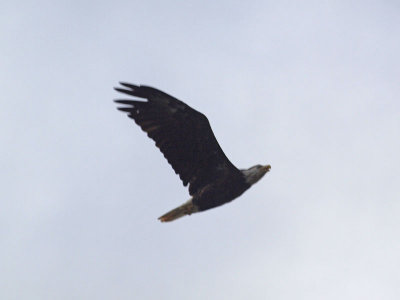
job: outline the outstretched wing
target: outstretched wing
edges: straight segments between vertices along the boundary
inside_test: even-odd
[[[211,128],[208,120],[205,115],[193,109],[183,102],[161,91],[151,87],[145,86],[138,86],[126,83],[119,83],[125,88],[115,88],[118,92],[141,98],[147,99],[149,101],[127,100],[115,100],[116,103],[127,105],[117,109],[128,113],[128,117],[132,118],[147,134],[156,144],[175,171],[180,177],[184,185],[189,184],[189,192],[191,196],[202,187],[213,181],[220,175],[227,172],[237,173],[239,177],[240,172],[227,158],[218,143]]]

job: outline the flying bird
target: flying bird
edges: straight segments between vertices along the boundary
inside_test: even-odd
[[[233,200],[242,194],[265,175],[270,169],[271,165],[256,165],[248,169],[238,169],[227,158],[214,135],[207,117],[176,98],[152,87],[141,85],[136,85],[120,82],[122,86],[114,89],[118,92],[147,100],[142,102],[138,99],[128,100],[115,100],[116,103],[124,105],[116,109],[127,113],[155,143],[174,170],[179,176],[185,186],[189,185],[189,193],[191,197],[187,202],[159,217],[160,222],[170,222],[183,216],[217,207]]]

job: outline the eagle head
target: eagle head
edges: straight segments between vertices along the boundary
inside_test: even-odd
[[[264,165],[266,166],[260,165],[256,165],[248,169],[242,170],[241,171],[243,174],[247,183],[251,185],[255,184],[258,181],[271,169],[271,166],[269,165]]]

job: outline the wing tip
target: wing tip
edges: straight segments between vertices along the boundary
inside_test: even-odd
[[[118,87],[114,87],[114,91],[115,90],[122,93],[132,93],[132,90],[130,90]]]
[[[120,104],[133,105],[134,103],[134,101],[132,100],[116,99],[112,101],[115,101],[113,102]]]
[[[123,112],[126,112],[131,113],[133,108],[131,107],[117,107],[117,110],[119,110]]]
[[[133,90],[139,88],[140,86],[125,82],[121,81],[120,80],[119,84],[125,87],[127,87]]]

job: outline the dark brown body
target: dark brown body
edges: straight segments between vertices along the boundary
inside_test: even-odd
[[[198,207],[199,211],[203,211],[209,209],[222,205],[231,201],[243,194],[251,186],[245,182],[245,178],[241,176],[229,176],[232,174],[228,174],[225,177],[218,179],[214,182],[209,184],[193,195],[192,201],[194,205]]]

